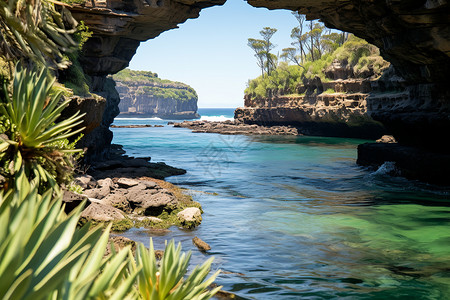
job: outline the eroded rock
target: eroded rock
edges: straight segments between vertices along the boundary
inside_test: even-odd
[[[140,183],[138,180],[135,180],[127,178],[120,178],[117,181],[117,185],[118,183],[119,187],[126,188],[130,188],[136,186]]]
[[[125,217],[121,210],[118,209],[111,206],[98,203],[92,203],[82,212],[81,217],[85,219],[90,220],[102,222],[115,221],[123,220]]]
[[[182,226],[188,228],[193,228],[197,226],[201,223],[202,220],[201,213],[200,209],[196,207],[188,207],[182,211],[177,214],[177,216],[181,222]]]

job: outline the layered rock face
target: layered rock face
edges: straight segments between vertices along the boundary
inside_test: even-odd
[[[302,77],[302,84],[298,84],[295,88],[296,94],[292,94],[292,88],[278,89],[266,89],[267,96],[263,98],[250,88],[245,96],[244,108],[235,109],[235,120],[244,123],[270,126],[277,125],[291,125],[296,127],[301,134],[322,136],[379,139],[387,131],[382,124],[372,119],[368,113],[368,106],[367,99],[376,75],[370,68],[366,68],[363,74],[355,74],[354,69],[359,72],[359,68],[351,68],[346,59],[342,61],[335,59],[332,64],[323,70],[327,80],[323,82],[318,76],[310,78]],[[390,64],[384,61],[381,70]]]
[[[194,119],[200,117],[197,113],[197,99],[182,101],[177,99],[160,97],[151,94],[141,93],[140,92],[141,85],[133,85],[117,83],[116,89],[118,90],[121,100],[119,107],[122,116],[137,116],[158,117],[164,119]]]
[[[252,99],[247,95],[245,101],[245,107],[236,109],[235,112],[235,119],[247,124],[254,124],[270,126],[277,125],[292,125],[297,127],[300,133],[308,135],[376,139],[382,136],[386,131],[382,124],[373,120],[367,113],[367,100],[368,94],[357,92],[358,93],[347,94],[341,93],[298,96],[282,96],[265,99]],[[344,85],[343,80],[338,83]]]
[[[305,0],[247,0],[252,5],[258,7],[266,7],[270,9],[286,9],[297,10],[311,19],[319,18],[329,27],[351,32],[380,48],[382,56],[393,64],[396,73],[394,78],[398,85],[386,84],[378,90],[386,95],[373,95],[367,99],[367,107],[370,115],[375,119],[382,122],[397,139],[401,143],[448,152],[447,148],[442,147],[442,129],[450,129],[450,95],[447,83],[450,70],[450,33],[449,18],[450,4],[446,1],[423,0],[419,1],[387,1],[325,0],[321,1]],[[387,82],[393,78],[386,78]],[[393,88],[389,90],[386,86]]]
[[[81,4],[77,4],[70,8],[72,15],[78,20],[83,20],[93,34],[84,46],[81,61],[84,70],[91,78],[91,91],[106,98],[107,102],[104,110],[103,119],[100,126],[95,129],[85,137],[85,146],[89,146],[88,160],[102,159],[109,154],[109,146],[112,139],[112,132],[108,129],[119,112],[118,104],[120,100],[119,95],[115,89],[113,80],[105,78],[108,74],[113,74],[127,67],[141,41],[145,41],[155,37],[165,31],[176,28],[178,24],[185,22],[188,18],[197,18],[201,9],[215,5],[222,5],[226,0],[123,0],[91,0]]]

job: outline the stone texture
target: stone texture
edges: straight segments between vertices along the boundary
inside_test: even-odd
[[[102,199],[110,194],[110,187],[106,186],[105,186],[97,188],[89,189],[88,189],[84,191],[84,194],[90,198]]]
[[[200,209],[195,207],[188,207],[182,211],[177,214],[177,216],[180,220],[183,226],[189,228],[193,228],[197,226],[201,223],[202,220],[201,213]]]
[[[111,236],[109,239],[104,256],[108,256],[112,253],[111,244],[112,244],[116,253],[129,245],[134,256],[137,247],[137,243],[134,241],[125,237],[121,236]]]
[[[268,126],[283,125],[288,125],[295,126],[300,134],[325,136],[376,139],[381,137],[386,131],[382,124],[373,120],[367,113],[367,100],[368,94],[362,93],[355,93],[351,94],[343,93],[336,93],[334,94],[316,94],[301,96],[283,96],[261,99],[252,99],[246,94],[245,108],[237,108],[235,111],[235,120],[249,124],[255,124]]]
[[[88,188],[92,188],[96,186],[97,185],[97,181],[90,175],[86,175],[86,174],[84,175],[79,175],[75,177],[73,183],[79,185],[84,189]]]
[[[199,250],[204,252],[210,250],[212,250],[211,249],[210,245],[205,242],[196,236],[196,237],[193,238],[193,243]]]
[[[153,208],[166,207],[164,208],[170,207],[174,208],[176,206],[177,202],[176,198],[169,192],[166,190],[162,190],[162,191],[145,198],[141,203],[140,206],[141,207],[145,209]]]
[[[131,212],[131,208],[129,202],[127,198],[123,193],[117,192],[116,193],[112,193],[102,199],[103,203],[110,205],[123,211],[129,213]]]
[[[111,206],[106,205],[98,203],[92,203],[81,213],[81,218],[86,218],[84,219],[104,222],[121,220],[125,218],[122,212],[118,209]]]
[[[68,190],[64,190],[63,194],[63,198],[62,200],[65,206],[64,210],[65,210],[66,213],[69,213],[74,209],[79,206],[82,202],[87,200],[88,198],[84,195],[78,194]]]
[[[120,178],[117,180],[117,184],[122,188],[130,188],[136,186],[140,183],[138,180],[135,180],[127,178]]]

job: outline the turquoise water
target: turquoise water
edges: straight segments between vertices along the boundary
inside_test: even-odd
[[[385,175],[382,168],[375,172],[356,165],[356,145],[366,141],[351,139],[310,137],[244,136],[224,136],[216,134],[193,133],[189,130],[165,125],[167,121],[151,119],[116,120],[114,124],[164,124],[163,128],[114,128],[114,143],[122,144],[130,156],[151,156],[154,162],[162,162],[188,170],[187,175],[170,177],[166,180],[190,189],[194,199],[202,204],[204,212],[202,225],[191,232],[173,227],[167,232],[153,232],[143,229],[132,229],[123,235],[147,244],[152,236],[157,247],[163,248],[164,241],[173,238],[182,242],[184,250],[193,250],[193,263],[200,263],[210,256],[215,256],[213,268],[225,271],[216,281],[227,290],[249,299],[450,299],[450,195],[448,190]],[[212,250],[205,254],[198,252],[191,240],[196,235],[211,245]],[[213,110],[208,112],[210,117],[223,115]]]

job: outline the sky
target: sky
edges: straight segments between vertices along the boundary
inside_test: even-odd
[[[282,48],[290,47],[291,40],[290,35],[291,29],[298,25],[297,21],[290,11],[284,10],[270,10],[263,8],[254,8],[242,0],[228,0],[224,5],[203,9],[199,18],[188,20],[175,29],[164,32],[156,38],[142,43],[129,65],[130,69],[156,72],[160,78],[178,81],[188,84],[196,90],[199,97],[198,104],[200,108],[214,107],[221,108],[229,107],[234,108],[243,106],[244,91],[248,80],[258,77],[261,71],[257,65],[253,52],[247,45],[247,38],[261,38],[259,31],[264,27],[271,27],[279,29],[273,38],[273,43],[279,46],[272,53],[281,52]]]

